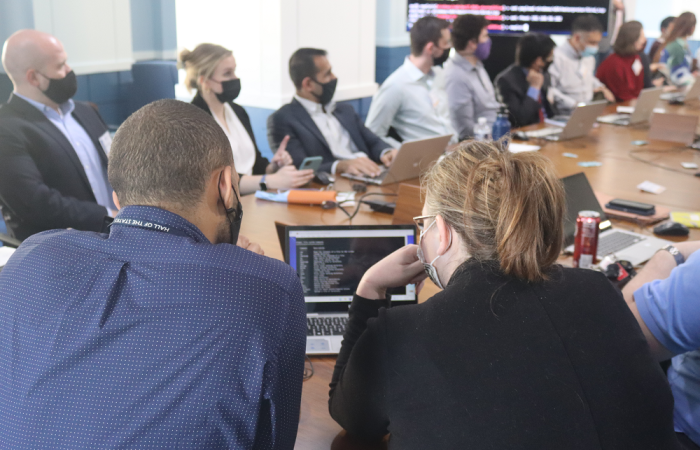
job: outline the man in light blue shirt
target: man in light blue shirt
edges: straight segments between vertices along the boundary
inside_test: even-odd
[[[430,16],[419,19],[414,25],[411,31],[411,53],[400,67],[386,79],[374,97],[366,121],[367,127],[394,148],[399,148],[402,141],[422,139],[444,135],[453,135],[454,131],[450,125],[449,117],[441,115],[438,96],[431,95],[434,78],[433,66],[442,64],[448,57],[451,44],[449,25],[447,21]],[[391,127],[395,133],[390,133]]]
[[[700,264],[700,241],[673,244],[658,252],[623,290],[624,297],[643,331],[654,355],[660,362],[673,357],[668,373],[668,378],[674,397],[674,424],[680,440],[689,448],[700,448]]]
[[[62,45],[54,36],[34,30],[20,30],[8,38],[3,48],[2,63],[15,88],[6,104],[0,106],[0,206],[10,234],[21,240],[45,230],[60,228],[101,231],[106,215],[114,215],[115,206],[111,198],[112,190],[107,179],[107,164],[111,138],[106,125],[94,107],[86,103],[71,100],[77,90],[77,77],[67,62],[67,54]]]
[[[96,147],[91,138],[85,130],[72,115],[76,105],[72,99],[58,105],[58,110],[15,92],[15,96],[23,99],[39,110],[61,132],[72,145],[84,169],[98,204],[110,210],[110,216],[116,209],[112,199],[112,189],[108,180],[106,170],[101,161]]]

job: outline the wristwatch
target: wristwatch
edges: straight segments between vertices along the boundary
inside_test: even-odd
[[[666,251],[670,253],[674,258],[677,265],[677,266],[683,264],[685,261],[685,259],[680,251],[674,246],[670,244],[660,249]]]
[[[261,192],[262,191],[267,191],[267,186],[265,182],[266,178],[266,174],[264,175],[263,175],[259,184]]]

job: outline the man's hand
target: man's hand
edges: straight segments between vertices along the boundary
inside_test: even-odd
[[[387,167],[390,167],[398,153],[398,149],[391,149],[383,154],[380,158],[381,162]]]
[[[418,245],[407,245],[384,258],[369,269],[363,276],[357,289],[356,294],[367,299],[382,299],[386,298],[386,292],[388,288],[405,286],[409,284],[420,284],[427,276],[422,265],[417,256]]]
[[[364,175],[374,177],[381,175],[381,170],[379,166],[368,158],[366,157],[358,157],[358,158],[346,160],[340,160],[336,167],[336,173],[339,174],[348,173],[354,175]]]
[[[536,70],[530,69],[526,78],[526,79],[530,86],[537,89],[541,89],[543,85],[544,81],[544,75]]]
[[[242,235],[239,235],[237,243],[237,246],[250,251],[259,255],[264,256],[264,252],[259,244],[251,242],[248,238]]]

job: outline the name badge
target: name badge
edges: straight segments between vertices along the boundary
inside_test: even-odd
[[[643,71],[643,66],[640,60],[638,59],[636,59],[632,66],[632,69],[636,77],[637,76],[641,73],[642,69]]]
[[[106,155],[109,156],[111,148],[112,140],[112,138],[109,132],[110,131],[107,131],[101,136],[98,139]]]

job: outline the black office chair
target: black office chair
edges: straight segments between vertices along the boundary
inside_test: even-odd
[[[21,245],[21,241],[18,240],[6,234],[0,233],[0,242],[5,246],[13,248],[17,248]]]

